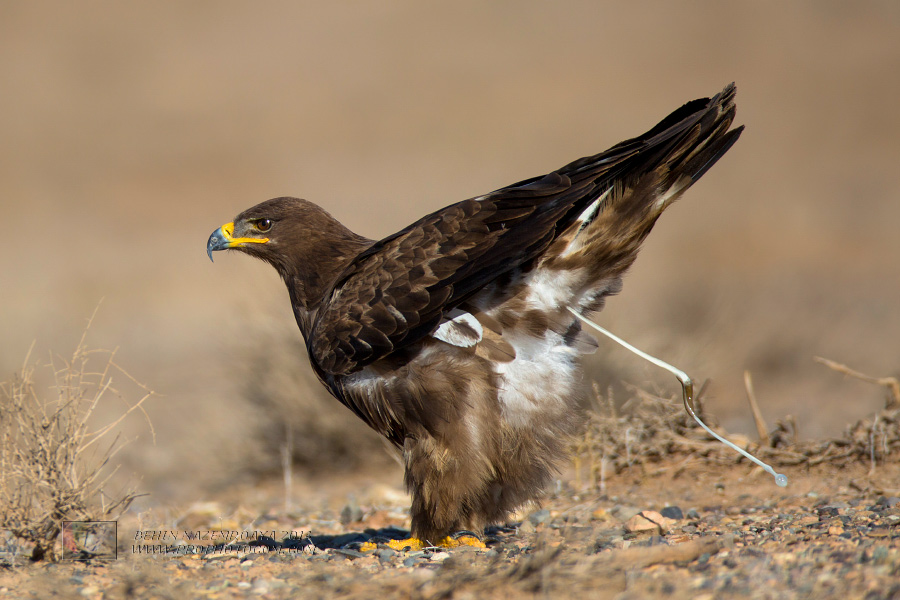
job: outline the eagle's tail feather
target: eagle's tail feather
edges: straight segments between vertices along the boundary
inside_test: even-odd
[[[744,127],[730,129],[735,113],[734,86],[730,85],[712,99],[689,102],[641,137],[621,143],[603,154],[577,161],[559,171],[595,189],[585,204],[581,204],[571,224],[544,256],[538,266],[541,270],[567,272],[571,289],[570,305],[585,313],[601,309],[605,296],[616,293],[620,287],[621,277],[634,261],[640,246],[665,208],[673,203],[718,161],[738,139]],[[602,156],[618,155],[615,165],[601,168]]]

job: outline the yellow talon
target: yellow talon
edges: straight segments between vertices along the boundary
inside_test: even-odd
[[[467,546],[479,548],[486,548],[485,544],[475,536],[467,535],[463,535],[456,538],[450,536],[446,537],[437,544],[429,544],[417,538],[410,538],[403,540],[391,540],[386,543],[389,547],[398,552],[407,551],[413,552],[420,551],[427,547],[435,546],[448,549],[463,546]],[[371,542],[366,543],[371,545]]]
[[[404,540],[391,540],[387,542],[387,545],[394,550],[400,552],[406,551],[415,552],[421,550],[429,545],[417,538],[412,537]]]
[[[455,538],[447,537],[441,542],[440,547],[451,548],[462,546],[466,546],[478,548],[486,548],[484,542],[477,537],[472,535],[461,535]]]

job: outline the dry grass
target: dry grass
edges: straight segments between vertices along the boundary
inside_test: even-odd
[[[576,440],[572,449],[577,477],[576,486],[584,484],[603,492],[608,472],[621,473],[629,469],[646,469],[667,459],[670,467],[672,457],[684,457],[675,468],[680,471],[689,463],[699,460],[712,464],[724,465],[746,462],[744,458],[711,437],[698,426],[683,409],[679,399],[659,397],[637,388],[634,397],[617,410],[611,394],[604,395],[594,386],[595,410],[590,411],[585,433]],[[832,439],[801,441],[797,439],[797,426],[790,415],[778,421],[772,431],[761,430],[759,440],[755,442],[742,435],[731,434],[714,426],[718,433],[775,467],[792,466],[813,467],[821,464],[844,465],[851,463],[868,463],[870,476],[875,474],[878,465],[900,459],[900,407],[889,395],[885,408],[848,426],[840,437]],[[758,427],[764,426],[748,377],[748,396]],[[702,387],[696,402],[697,414],[702,416]],[[868,377],[867,381],[886,386],[885,379]]]
[[[32,364],[30,351],[21,370],[0,386],[0,528],[8,530],[15,538],[33,544],[32,560],[56,560],[59,556],[56,545],[63,521],[85,521],[114,520],[123,513],[138,495],[133,489],[109,493],[110,479],[118,468],[112,460],[124,445],[117,428],[130,413],[143,410],[142,404],[154,394],[114,362],[115,351],[91,350],[85,343],[90,321],[71,357],[67,359],[51,356],[49,363],[38,367]],[[96,426],[100,410],[116,398],[126,406],[111,422]],[[136,386],[138,398],[131,402],[112,386],[114,376]],[[36,378],[44,368],[52,375],[51,396],[47,400],[39,393]]]

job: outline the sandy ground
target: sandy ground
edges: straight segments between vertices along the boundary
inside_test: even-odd
[[[350,541],[392,533],[406,525],[402,492],[383,484],[367,485],[341,495],[339,482],[306,487],[303,499],[290,512],[268,504],[261,491],[276,492],[275,484],[263,490],[240,487],[214,505],[197,505],[166,521],[141,516],[120,521],[118,559],[19,565],[0,570],[0,597],[111,598],[369,598],[380,596],[403,598],[556,597],[628,599],[685,598],[863,598],[900,598],[900,503],[896,462],[870,471],[867,464],[836,470],[824,465],[810,471],[786,469],[792,483],[785,489],[776,488],[768,476],[742,465],[716,470],[681,460],[661,463],[651,471],[632,470],[605,480],[605,490],[573,489],[569,479],[542,506],[523,513],[521,521],[490,533],[486,549],[462,548],[397,553],[385,546],[363,553]],[[250,546],[244,539],[222,548],[228,530],[265,535],[274,530],[285,543],[279,547]],[[664,530],[630,531],[644,514],[664,526]],[[165,523],[166,541],[160,541],[160,530],[147,530],[149,523]],[[183,538],[191,531],[201,532],[207,541],[185,542]]]
[[[4,2],[0,7],[0,201],[5,243],[0,258],[0,379],[8,379],[34,343],[33,361],[72,351],[86,320],[103,299],[89,339],[95,347],[118,348],[118,363],[160,394],[148,406],[156,441],[141,418],[124,424],[123,474],[149,493],[135,508],[175,513],[197,501],[219,502],[235,490],[247,494],[277,466],[283,413],[257,401],[256,356],[279,368],[267,381],[293,404],[292,420],[324,432],[298,460],[297,480],[308,480],[314,471],[337,471],[350,490],[363,486],[357,468],[378,468],[391,483],[400,477],[378,441],[312,384],[305,358],[289,348],[296,335],[285,293],[274,272],[241,256],[225,256],[210,265],[203,248],[210,231],[253,203],[286,193],[317,201],[354,230],[371,237],[385,236],[433,209],[544,172],[640,133],[688,99],[712,95],[732,80],[738,84],[738,121],[748,127],[740,142],[656,227],[620,294],[602,314],[602,324],[703,380],[710,379],[707,408],[728,430],[751,435],[755,430],[744,400],[743,371],[752,371],[760,406],[770,423],[792,414],[804,439],[832,436],[884,403],[879,388],[838,375],[813,361],[820,354],[877,376],[897,374],[900,351],[900,202],[900,111],[900,9],[893,2],[631,2],[461,2],[439,6],[410,1],[348,5],[298,2],[126,3],[99,1],[84,5],[56,2]],[[672,378],[609,345],[588,361],[589,377],[624,400],[630,383],[672,393]]]

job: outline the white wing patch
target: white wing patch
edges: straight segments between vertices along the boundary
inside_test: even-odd
[[[482,340],[483,334],[483,327],[474,316],[467,312],[457,309],[453,309],[446,314],[445,319],[439,326],[432,336],[451,345],[465,348],[473,346]]]

